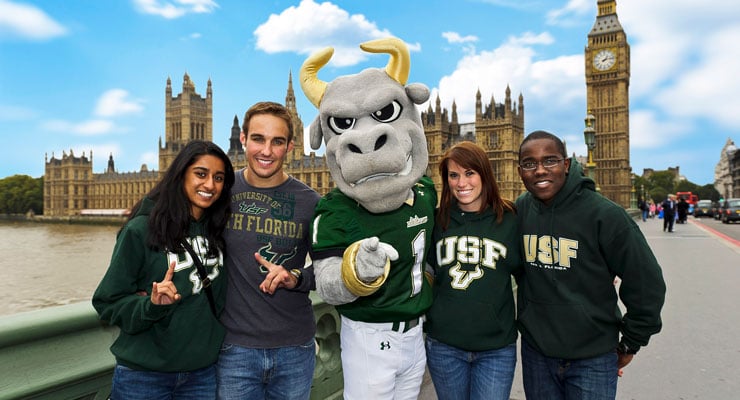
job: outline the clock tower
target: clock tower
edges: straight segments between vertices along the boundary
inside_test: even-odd
[[[587,112],[596,117],[594,160],[596,165],[594,178],[603,195],[625,208],[630,207],[631,183],[631,174],[629,140],[629,90],[630,68],[630,50],[625,33],[618,19],[616,8],[616,0],[597,0],[598,12],[595,23],[588,36],[588,43],[585,50],[585,73],[587,92]]]

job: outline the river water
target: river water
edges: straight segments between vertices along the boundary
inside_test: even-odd
[[[0,281],[2,285],[0,291],[0,316],[43,308],[80,302],[89,301],[97,285],[107,269],[119,226],[62,224],[4,221],[0,219]]]

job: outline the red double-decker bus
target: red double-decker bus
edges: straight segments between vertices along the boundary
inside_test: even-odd
[[[691,192],[678,192],[676,193],[677,199],[681,199],[682,198],[689,204],[695,206],[698,201],[699,201],[698,196],[694,194]]]

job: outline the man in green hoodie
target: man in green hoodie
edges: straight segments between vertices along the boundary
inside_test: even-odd
[[[660,312],[665,299],[665,286],[661,269],[638,226],[623,208],[595,192],[595,183],[583,175],[582,169],[575,159],[569,159],[563,142],[553,134],[543,131],[534,131],[524,139],[519,149],[519,174],[528,192],[516,200],[525,263],[523,276],[519,279],[518,298],[518,326],[522,336],[521,350],[524,388],[527,399],[614,399],[616,395],[617,377],[641,347],[647,345],[650,337],[661,330]],[[626,310],[623,316],[617,301],[622,300]],[[614,283],[617,276],[621,281],[617,290]]]

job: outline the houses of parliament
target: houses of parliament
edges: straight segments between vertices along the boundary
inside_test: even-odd
[[[122,214],[153,188],[183,146],[192,139],[213,140],[212,108],[213,96],[212,81],[208,80],[205,97],[196,92],[195,85],[187,73],[183,76],[182,91],[174,97],[171,79],[167,79],[165,91],[165,136],[158,139],[159,170],[148,170],[145,164],[139,172],[117,172],[112,153],[103,173],[92,173],[93,154],[62,153],[61,157],[45,157],[44,192],[44,216],[107,215]],[[593,159],[597,166],[595,177],[602,194],[626,208],[630,205],[629,126],[628,94],[629,78],[629,45],[616,15],[616,0],[597,0],[598,14],[585,48],[587,111],[596,117],[596,145]],[[432,177],[438,190],[442,187],[437,165],[443,153],[454,144],[466,140],[475,142],[486,150],[503,197],[512,200],[525,191],[517,172],[519,146],[524,136],[524,99],[521,93],[514,102],[507,85],[503,102],[496,102],[493,96],[484,103],[480,91],[476,93],[475,122],[459,122],[454,100],[450,112],[441,106],[439,97],[420,114],[427,140],[429,159],[428,175]],[[304,126],[298,114],[292,78],[289,72],[285,103],[292,116],[295,134],[293,151],[288,154],[284,165],[286,172],[310,186],[323,196],[334,187],[324,156],[304,151]],[[239,118],[234,116],[227,153],[236,169],[246,166],[245,154],[239,141],[240,127]]]

